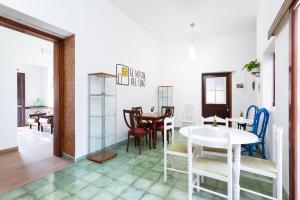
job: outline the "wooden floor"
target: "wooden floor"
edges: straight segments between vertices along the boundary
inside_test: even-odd
[[[18,129],[18,135],[19,151],[12,152],[3,154],[0,155],[0,193],[8,191],[12,189],[30,182],[40,177],[48,174],[52,172],[65,167],[70,164],[70,161],[60,158],[53,156],[53,152],[52,148],[53,142],[53,136],[47,133],[42,133],[35,131],[28,132],[27,126],[23,129]]]

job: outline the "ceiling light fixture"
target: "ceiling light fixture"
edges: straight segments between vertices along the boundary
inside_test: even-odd
[[[191,44],[189,48],[189,52],[190,60],[193,61],[196,59],[196,54],[194,42],[194,28],[196,25],[196,24],[192,22],[190,25],[190,26],[192,30],[192,39]]]

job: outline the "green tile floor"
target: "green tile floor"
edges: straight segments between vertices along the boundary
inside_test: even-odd
[[[135,148],[132,141],[128,154],[125,152],[126,144],[111,148],[118,153],[118,156],[112,160],[102,165],[88,160],[83,160],[71,165],[66,168],[39,179],[33,182],[11,191],[0,195],[0,200],[10,200],[14,199],[23,200],[39,199],[46,200],[58,200],[62,199],[71,200],[89,199],[96,200],[109,200],[113,199],[132,200],[158,200],[160,199],[181,200],[187,199],[187,175],[173,172],[170,172],[168,176],[168,182],[164,184],[163,177],[163,147],[159,136],[158,141],[159,141],[158,148],[154,150],[149,150],[146,146],[142,150],[142,155],[138,155],[138,148]],[[254,176],[241,176],[240,185],[270,195],[272,190],[272,185],[266,182],[254,180]],[[205,187],[220,192],[226,193],[226,183],[220,182],[212,179],[206,178],[204,183]],[[197,200],[210,199],[222,199],[203,192],[195,192],[193,199]],[[254,200],[264,199],[262,198],[241,192],[241,199]],[[187,142],[176,130],[175,137],[175,141],[179,143]],[[176,160],[175,165],[185,169],[186,163],[182,160]]]

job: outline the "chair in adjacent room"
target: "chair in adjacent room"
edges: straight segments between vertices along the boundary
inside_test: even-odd
[[[148,143],[148,139],[147,137],[149,134],[149,148],[151,148],[151,135],[147,129],[148,128],[142,127],[140,120],[140,113],[137,111],[129,110],[125,110],[124,108],[123,113],[123,114],[125,122],[129,129],[128,132],[128,140],[127,147],[126,151],[128,152],[129,147],[130,143],[130,137],[134,137],[135,138],[135,142],[139,145],[139,154],[141,154],[141,147],[142,143],[141,139],[144,138],[145,138],[146,142],[146,144]]]

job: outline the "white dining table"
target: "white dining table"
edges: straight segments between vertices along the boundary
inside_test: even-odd
[[[244,144],[248,144],[255,143],[259,141],[258,137],[254,134],[243,130],[241,130],[234,128],[230,128],[223,126],[219,126],[221,127],[213,127],[214,129],[218,129],[223,132],[226,131],[230,131],[232,132],[232,136],[231,141],[233,145],[234,154],[233,169],[233,196],[234,200],[239,200],[240,198],[240,186],[239,182],[240,178],[240,174],[241,152],[241,145]],[[188,137],[188,133],[189,127],[193,127],[193,130],[197,129],[197,133],[199,134],[199,139],[203,138],[207,139],[211,138],[212,142],[214,142],[217,138],[218,140],[217,136],[211,135],[213,136],[209,136],[205,135],[205,136],[201,135],[201,129],[205,128],[206,129],[207,129],[207,125],[203,126],[190,126],[184,127],[179,130],[180,134],[184,136],[184,137]],[[193,134],[193,137],[197,139],[197,135]]]

